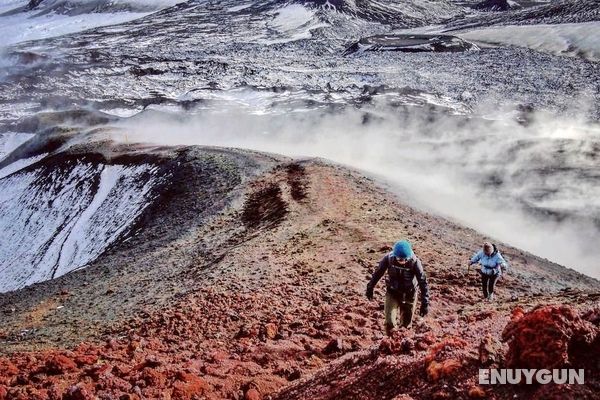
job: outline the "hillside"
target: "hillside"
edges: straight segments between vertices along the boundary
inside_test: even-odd
[[[510,320],[518,340],[521,319],[556,311],[565,327],[562,342],[584,335],[589,340],[569,353],[572,361],[589,367],[589,359],[579,353],[598,354],[598,309],[600,282],[499,242],[513,270],[500,281],[496,303],[481,302],[476,272],[466,269],[466,259],[488,238],[477,232],[406,206],[374,180],[357,171],[316,159],[296,160],[260,153],[215,148],[183,147],[147,150],[171,177],[141,214],[127,237],[117,241],[88,267],[17,291],[0,294],[0,399],[184,398],[362,399],[495,398],[569,396],[592,399],[599,381],[594,366],[585,386],[559,389],[510,387],[484,389],[475,385],[482,352],[493,355],[488,363],[511,362],[507,344],[499,341]],[[432,310],[427,318],[417,318],[412,331],[400,331],[394,338],[383,338],[383,284],[379,283],[374,302],[364,298],[365,285],[376,263],[400,237],[411,241],[428,274],[432,296]],[[72,149],[75,160],[96,150]],[[539,327],[552,326],[553,320],[541,318]],[[557,305],[531,313],[536,306]],[[117,149],[124,153],[137,150],[133,147]],[[544,334],[534,346],[544,346]]]

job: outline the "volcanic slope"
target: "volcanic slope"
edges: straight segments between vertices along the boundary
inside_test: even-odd
[[[495,396],[491,390],[474,385],[478,363],[502,363],[508,345],[499,342],[506,324],[538,305],[567,305],[560,313],[597,333],[597,318],[580,319],[600,298],[600,282],[502,243],[497,243],[511,264],[511,273],[500,280],[495,304],[481,301],[477,273],[466,268],[467,259],[487,237],[477,232],[407,206],[377,182],[356,171],[315,159],[299,160],[236,150],[194,147],[178,149],[189,161],[182,164],[174,191],[146,211],[129,239],[113,246],[88,267],[21,290],[0,295],[1,339],[0,398],[163,398],[391,399],[396,398],[466,398],[472,395]],[[373,302],[364,299],[365,284],[378,261],[400,237],[411,241],[429,276],[432,306],[428,317],[416,317],[413,329],[383,339],[383,283],[379,284]],[[599,377],[592,375],[578,393],[584,399]],[[194,159],[209,160],[213,168],[191,168]],[[509,399],[524,388],[508,388],[497,396]]]

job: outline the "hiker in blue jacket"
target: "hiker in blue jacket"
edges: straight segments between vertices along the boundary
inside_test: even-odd
[[[497,248],[496,245],[489,242],[484,242],[483,249],[474,254],[469,263],[469,266],[475,264],[480,264],[480,269],[483,297],[489,301],[493,301],[494,297],[494,290],[496,282],[501,275],[503,270],[507,267],[507,264]]]

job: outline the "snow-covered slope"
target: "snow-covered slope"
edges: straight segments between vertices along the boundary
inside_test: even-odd
[[[35,7],[31,7],[33,2],[25,0],[3,0],[0,4],[0,48],[6,46],[25,41],[40,39],[78,32],[96,27],[117,24],[141,18],[159,10],[182,2],[182,0],[153,0],[149,1],[133,0],[44,0]]]
[[[151,163],[107,163],[98,155],[72,155],[59,153],[51,155],[43,154],[26,159],[20,159],[0,169],[0,274],[0,292],[14,290],[36,282],[54,278],[85,265],[97,257],[131,227],[136,218],[152,200],[152,190],[160,180],[159,168]]]
[[[553,54],[580,57],[595,61],[600,61],[600,22],[584,22],[586,23],[563,24],[502,26],[471,30],[459,35],[463,38],[492,44],[499,44],[519,46]]]

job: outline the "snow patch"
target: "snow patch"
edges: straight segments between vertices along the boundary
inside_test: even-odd
[[[278,9],[272,21],[267,24],[267,27],[275,31],[275,35],[267,40],[261,41],[265,44],[272,44],[285,43],[305,39],[310,39],[312,36],[312,31],[316,29],[328,26],[329,25],[317,19],[315,11],[298,4],[292,4]]]
[[[36,135],[32,134],[11,132],[0,134],[0,161],[8,155],[15,149],[27,141],[32,137]]]
[[[244,4],[236,6],[235,6],[228,8],[227,12],[237,12],[248,8],[252,6],[254,4],[252,3],[246,3],[248,4]]]
[[[121,7],[128,6],[137,11],[76,13],[78,3],[83,7],[95,2],[91,0],[70,0],[70,4],[75,7],[69,15],[52,11],[45,13],[39,10],[52,6],[54,3],[42,3],[37,9],[19,12],[9,15],[0,16],[0,47],[13,45],[21,42],[49,38],[79,32],[98,27],[119,24],[141,18],[159,10],[181,3],[181,0],[155,0],[151,1],[133,0],[114,0],[103,4],[109,11],[111,7],[117,10]],[[0,3],[0,14],[28,5],[26,1],[17,1],[10,0]]]
[[[580,57],[595,61],[600,61],[600,22],[593,22],[547,25],[503,26],[475,30],[457,35],[463,38],[480,42],[499,45],[511,45],[529,48],[533,50],[559,55]]]
[[[34,164],[42,159],[47,156],[47,153],[41,154],[33,157],[24,159],[20,159],[6,166],[0,170],[0,179],[4,178],[29,166]]]
[[[279,9],[277,14],[271,23],[274,28],[281,32],[291,31],[297,29],[302,26],[309,23],[314,18],[314,12],[301,5],[293,4]]]

